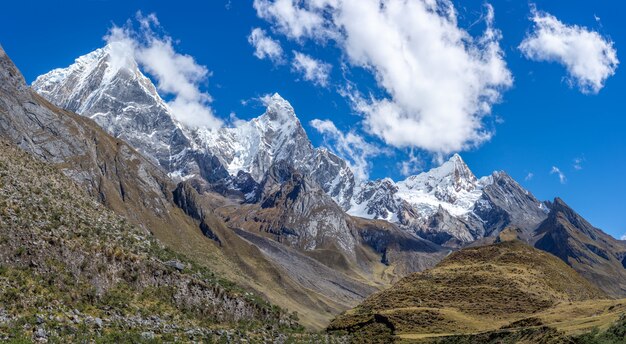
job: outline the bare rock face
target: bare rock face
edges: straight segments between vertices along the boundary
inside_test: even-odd
[[[348,218],[340,207],[314,182],[298,171],[285,161],[278,161],[271,167],[260,184],[260,188],[254,202],[260,205],[255,209],[247,212],[247,218],[254,217],[260,225],[260,229],[275,236],[276,240],[304,250],[327,249],[337,250],[354,260],[357,242],[352,228],[348,222]],[[231,219],[231,226],[245,228],[245,224]]]

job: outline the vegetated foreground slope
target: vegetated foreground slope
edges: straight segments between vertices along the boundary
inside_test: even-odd
[[[516,239],[482,247],[467,248],[451,254],[433,269],[407,276],[389,289],[370,296],[358,307],[339,316],[329,326],[330,331],[345,330],[366,341],[423,340],[494,331],[503,328],[517,329],[547,325],[555,329],[578,333],[599,325],[607,325],[618,319],[620,312],[626,312],[626,301],[607,300],[606,294],[593,285],[556,257],[531,247]]]
[[[167,340],[205,340],[230,337],[250,337],[259,341],[275,338],[282,332],[289,333],[298,328],[297,322],[283,311],[238,288],[231,283],[216,278],[214,274],[182,259],[162,247],[145,231],[133,226],[95,201],[53,166],[37,161],[28,154],[3,141],[0,145],[0,334],[2,340],[26,337],[79,341],[91,339],[132,340],[140,337]]]

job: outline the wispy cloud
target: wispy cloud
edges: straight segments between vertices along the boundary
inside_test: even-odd
[[[408,154],[408,158],[405,160],[398,163],[401,175],[406,177],[412,175],[416,174],[422,171],[424,167],[424,163],[423,159],[419,156],[411,149]]]
[[[301,74],[304,79],[311,82],[316,85],[324,87],[328,86],[329,77],[332,65],[321,61],[310,56],[299,52],[294,51],[294,58],[292,62],[292,66],[295,71]]]
[[[565,174],[557,167],[556,166],[552,166],[552,168],[550,172],[550,174],[556,174],[558,177],[561,184],[565,184],[567,179],[566,178]]]
[[[529,172],[524,179],[526,180],[524,181],[529,181],[533,179],[534,177],[534,173],[530,172]]]
[[[130,20],[123,27],[113,26],[104,38],[107,43],[115,47],[111,51],[111,61],[133,59],[149,74],[156,80],[158,90],[173,97],[168,103],[174,117],[181,122],[192,127],[203,127],[216,128],[222,126],[222,121],[216,117],[210,105],[212,99],[209,94],[201,90],[200,86],[205,83],[210,75],[209,70],[204,66],[197,63],[193,57],[180,53],[175,50],[172,37],[157,32],[163,31],[155,14],[144,16],[141,12],[137,12],[135,20],[140,25],[137,29]]]
[[[259,28],[254,28],[248,37],[248,41],[255,49],[254,55],[260,59],[268,59],[278,64],[283,63],[283,50],[280,44],[280,42],[268,36],[266,32]]]
[[[573,168],[576,170],[581,170],[583,169],[582,164],[585,160],[585,158],[583,157],[578,157],[573,160]]]
[[[352,131],[345,133],[338,129],[332,121],[326,120],[315,119],[310,122],[311,126],[324,136],[326,142],[326,146],[349,163],[351,169],[358,181],[364,181],[368,179],[369,175],[370,163],[369,161],[371,157],[382,154],[384,151],[375,145],[368,142],[361,136]]]
[[[613,75],[619,63],[616,51],[611,40],[590,29],[576,25],[566,25],[553,15],[539,11],[533,7],[531,19],[535,25],[518,47],[529,60],[556,62],[565,66],[570,84],[578,86],[581,92],[596,94],[602,89],[607,78]]]

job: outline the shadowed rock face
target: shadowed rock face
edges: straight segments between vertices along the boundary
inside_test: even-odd
[[[623,264],[623,260],[626,253],[626,244],[615,239],[593,226],[574,211],[564,202],[560,198],[556,198],[549,206],[551,211],[547,219],[540,224],[536,231],[535,247],[551,253],[562,259],[585,277],[599,286],[610,295],[620,297],[626,296],[626,269]]]

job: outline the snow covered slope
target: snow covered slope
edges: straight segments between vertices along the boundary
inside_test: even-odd
[[[469,242],[494,234],[509,225],[515,225],[530,231],[546,217],[545,206],[504,172],[495,172],[489,176],[478,179],[472,172],[459,155],[455,154],[449,160],[438,167],[395,183],[388,178],[364,183],[358,187],[348,212],[355,216],[380,219],[398,223],[411,232],[440,244],[446,244],[454,246]]]

